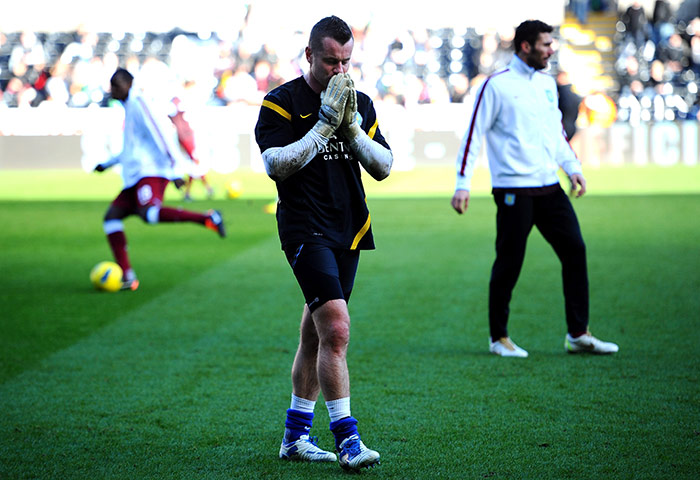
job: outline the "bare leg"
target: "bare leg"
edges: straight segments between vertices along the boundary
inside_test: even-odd
[[[206,188],[207,194],[210,197],[212,197],[214,193],[213,189],[209,183],[206,177],[206,175],[202,175],[200,179],[204,187]]]
[[[292,378],[293,394],[304,399],[316,401],[320,390],[318,379],[317,364],[319,339],[308,307],[304,304],[304,308],[301,321],[299,346],[296,354],[292,368]]]
[[[349,373],[346,360],[346,356],[350,335],[350,319],[345,300],[338,299],[329,301],[315,311],[313,315],[313,319],[319,339],[319,343],[317,367],[319,384],[326,401],[349,397],[350,393]]]
[[[279,454],[280,458],[316,462],[335,462],[338,458],[334,453],[321,449],[310,435],[314,417],[313,408],[320,392],[319,374],[317,368],[319,357],[319,338],[313,316],[305,304],[301,321],[299,344],[292,368],[293,399],[291,407],[287,411],[285,426],[285,432]]]
[[[184,199],[188,200],[191,199],[191,191],[193,180],[192,176],[188,176],[186,180],[185,186]]]
[[[349,340],[350,322],[346,301],[338,299],[329,301],[320,307],[311,315],[306,305],[302,317],[300,333],[300,341],[292,369],[293,393],[299,397],[316,401],[319,390],[323,391],[324,399],[328,401],[350,396],[349,375],[346,360],[346,353]]]

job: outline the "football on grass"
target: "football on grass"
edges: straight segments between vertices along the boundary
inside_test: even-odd
[[[95,288],[102,291],[115,292],[121,290],[123,272],[121,268],[117,263],[110,261],[102,261],[93,267],[90,273],[90,280]]]
[[[227,195],[229,199],[236,199],[240,197],[243,191],[241,182],[237,180],[233,180],[227,185],[226,189]]]

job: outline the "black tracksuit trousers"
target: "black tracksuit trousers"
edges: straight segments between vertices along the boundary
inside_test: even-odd
[[[517,188],[511,191],[499,189],[494,190],[494,200],[497,206],[497,223],[496,258],[492,268],[489,290],[489,315],[490,335],[493,341],[508,335],[507,326],[511,296],[519,276],[525,255],[527,239],[534,224],[548,242],[552,246],[562,265],[563,290],[565,301],[565,310],[568,332],[572,334],[586,333],[589,317],[589,294],[585,246],[578,221],[570,201],[565,192],[559,187],[552,192],[540,195],[530,192],[522,195]]]

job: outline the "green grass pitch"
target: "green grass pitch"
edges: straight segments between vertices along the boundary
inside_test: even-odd
[[[620,344],[619,355],[604,357],[566,355],[563,348],[565,330],[559,268],[554,253],[535,230],[531,236],[523,272],[513,296],[510,334],[531,353],[528,359],[504,359],[488,354],[486,298],[495,229],[495,207],[487,193],[488,173],[479,171],[470,210],[462,218],[449,209],[454,175],[450,167],[396,173],[382,184],[366,180],[377,250],[363,253],[350,309],[353,325],[348,359],[352,385],[352,409],[366,444],[382,453],[382,466],[362,473],[365,478],[410,479],[448,478],[459,479],[695,479],[700,466],[700,168],[648,168],[595,170],[588,174],[590,194],[574,201],[588,247],[592,333]],[[276,458],[291,390],[289,372],[297,341],[302,297],[279,248],[274,217],[262,209],[274,196],[274,184],[263,175],[246,172],[211,177],[219,192],[233,176],[243,180],[243,197],[182,203],[177,192],[168,190],[166,203],[194,209],[221,208],[230,234],[225,240],[195,225],[145,225],[135,217],[125,221],[132,261],[142,283],[138,292],[98,293],[89,285],[88,274],[94,263],[111,258],[101,227],[102,214],[120,186],[117,175],[58,172],[3,172],[0,216],[0,479],[318,479],[346,477],[337,465],[288,464]],[[314,431],[323,447],[332,447],[325,406],[318,402]]]

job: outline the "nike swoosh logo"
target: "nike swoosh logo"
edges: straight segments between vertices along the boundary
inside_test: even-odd
[[[300,117],[303,119],[307,118],[312,114],[311,113],[304,115],[300,114]]]

